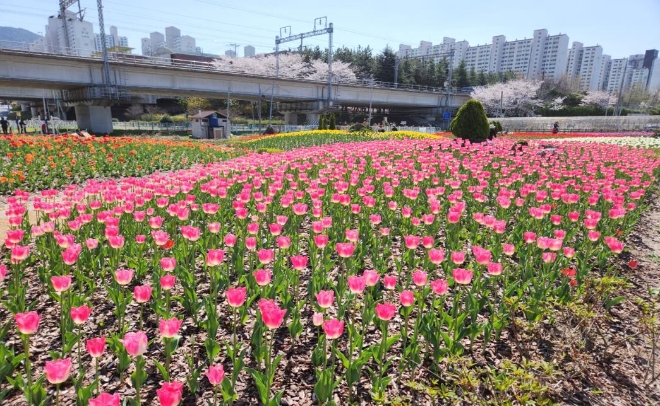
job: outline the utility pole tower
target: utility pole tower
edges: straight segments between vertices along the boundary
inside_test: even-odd
[[[84,12],[81,8],[79,0],[59,0],[60,12],[60,18],[62,19],[64,35],[65,41],[66,53],[70,53],[71,45],[68,27],[68,21],[66,16],[66,12],[68,8],[74,4],[78,3],[78,10],[77,14],[80,21],[82,21],[84,17]]]
[[[234,47],[234,57],[238,57],[237,51],[237,47],[241,45],[236,43],[230,43],[232,44],[228,44],[228,46],[233,47]]]
[[[101,38],[103,61],[103,83],[108,90],[110,85],[111,87],[111,82],[109,70],[108,53],[107,54],[106,37],[104,28],[103,7],[102,0],[97,0],[98,17],[99,25],[99,29]]]

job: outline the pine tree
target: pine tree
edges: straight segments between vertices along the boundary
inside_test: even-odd
[[[334,113],[332,113],[331,115],[330,113],[329,126],[329,130],[335,130],[336,128],[336,119]]]
[[[454,86],[460,88],[469,86],[468,74],[465,61],[462,59],[457,68],[453,73]]]
[[[450,131],[456,136],[463,139],[476,140],[486,140],[489,134],[489,124],[482,104],[478,100],[472,99],[466,102],[458,111],[455,117],[450,124]]]

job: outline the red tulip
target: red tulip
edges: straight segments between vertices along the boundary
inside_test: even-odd
[[[159,322],[159,331],[162,337],[167,338],[171,338],[176,336],[183,322],[183,321],[176,318],[172,318],[170,319],[161,319]]]
[[[334,301],[334,291],[330,290],[326,291],[322,290],[315,295],[319,306],[322,308],[328,308],[332,306]]]
[[[261,299],[258,304],[264,324],[270,329],[274,329],[279,328],[283,321],[286,314],[286,309],[280,309],[278,305],[273,300],[265,299]]]
[[[53,361],[46,361],[45,366],[45,372],[47,380],[52,384],[60,384],[64,382],[69,378],[72,368],[72,361],[69,359],[60,359]]]
[[[89,399],[89,406],[120,406],[120,394],[115,394],[111,395],[107,393],[101,393],[98,397]]]
[[[142,355],[146,352],[148,344],[148,339],[146,335],[142,330],[137,332],[132,332],[126,333],[123,339],[120,339],[120,341],[124,346],[127,352],[131,356],[138,356]]]
[[[630,260],[628,264],[631,269],[636,269],[638,266],[638,262],[634,260]],[[0,279],[1,281],[1,277]]]
[[[86,341],[86,348],[88,352],[92,358],[96,358],[100,357],[103,353],[106,345],[106,341],[105,337],[96,338],[90,339]]]
[[[243,305],[246,299],[247,291],[246,287],[239,287],[235,288],[233,287],[229,287],[226,293],[227,300],[229,305],[233,307],[239,307]]]
[[[71,275],[65,275],[63,276],[51,276],[51,282],[54,289],[58,294],[67,291],[71,287],[72,279]]]
[[[79,307],[71,307],[70,311],[70,315],[73,321],[77,325],[81,325],[85,323],[89,317],[93,309],[85,305],[83,305]]]
[[[134,287],[133,296],[136,302],[139,303],[145,303],[149,301],[153,290],[151,286],[145,285],[141,285],[143,286],[136,286]]]
[[[452,271],[452,275],[456,283],[465,285],[470,283],[472,279],[473,274],[472,271],[465,269],[459,268],[457,268]]]
[[[31,335],[35,333],[38,329],[40,317],[36,311],[29,311],[31,312],[19,313],[15,314],[14,317],[18,330],[23,334],[27,335]]]
[[[375,307],[375,312],[377,317],[383,321],[387,321],[391,320],[394,316],[396,312],[396,305],[389,303],[378,303]]]
[[[177,406],[180,402],[182,398],[183,384],[179,382],[174,381],[172,382],[164,382],[160,389],[156,390],[157,396],[161,405],[162,406]]]
[[[328,339],[331,340],[338,338],[342,335],[344,327],[344,321],[340,321],[336,319],[329,319],[324,322],[322,327]]]
[[[174,286],[176,281],[176,276],[174,275],[165,275],[160,278],[161,289],[166,290],[166,291],[169,290],[173,289]]]
[[[120,406],[120,394],[115,394],[111,395],[107,393],[101,393],[98,397],[89,399],[89,406]]]
[[[221,383],[224,378],[225,374],[223,365],[217,365],[213,366],[210,366],[207,372],[206,371],[206,375],[209,381],[212,385],[217,385]]]

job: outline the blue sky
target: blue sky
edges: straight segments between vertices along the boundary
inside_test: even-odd
[[[568,33],[570,43],[578,40],[587,46],[602,45],[605,53],[615,58],[623,57],[653,48],[660,49],[660,0],[503,0],[495,1],[473,0],[407,0],[403,1],[348,0],[322,1],[288,0],[284,1],[262,0],[241,1],[231,0],[104,0],[104,15],[106,31],[111,24],[117,26],[121,35],[128,37],[130,45],[139,53],[140,39],[153,31],[164,32],[164,27],[173,25],[181,29],[183,35],[192,35],[205,53],[224,54],[231,43],[255,46],[257,52],[270,52],[274,47],[274,38],[283,26],[291,26],[291,34],[312,31],[314,18],[326,16],[335,26],[334,45],[353,47],[370,45],[374,50],[381,50],[388,44],[396,50],[401,42],[417,47],[421,39],[439,44],[445,36],[469,41],[471,45],[490,43],[493,36],[503,34],[509,40],[531,37],[534,29],[547,28],[550,35]],[[49,16],[57,13],[58,0],[23,0],[19,3],[0,3],[0,26],[22,27],[34,32],[43,32]],[[98,33],[96,0],[81,0],[82,7],[87,9],[86,20],[91,21]],[[305,40],[305,45],[327,47],[327,35]],[[291,42],[293,49],[300,44]]]

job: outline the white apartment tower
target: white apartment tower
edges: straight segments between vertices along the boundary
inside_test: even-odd
[[[244,53],[244,57],[254,57],[255,55],[255,47],[254,47],[250,45],[248,45],[243,48]]]
[[[78,20],[76,14],[69,11],[65,11],[66,24],[68,29],[68,36],[71,48],[67,50],[64,23],[61,16],[56,17],[52,16],[48,19],[48,24],[45,28],[46,35],[45,35],[47,47],[49,52],[60,53],[66,53],[81,56],[91,56],[95,49],[93,29],[92,23]]]
[[[166,47],[172,50],[176,50],[177,49],[176,44],[177,39],[181,37],[181,30],[173,26],[170,26],[165,28],[165,37]]]
[[[628,58],[622,58],[618,59],[612,59],[610,65],[607,83],[604,90],[610,93],[618,93],[622,87],[624,83],[624,75],[628,62]]]

